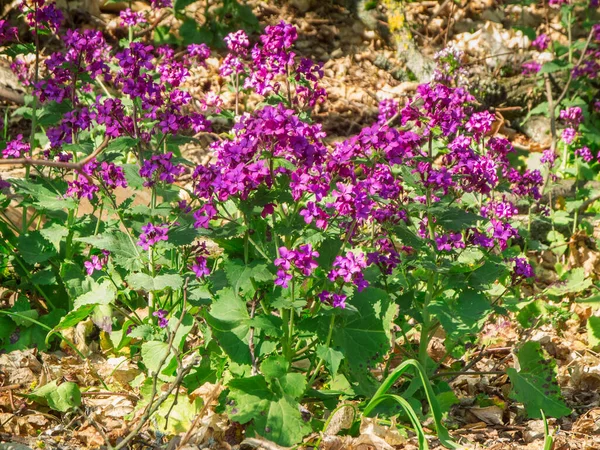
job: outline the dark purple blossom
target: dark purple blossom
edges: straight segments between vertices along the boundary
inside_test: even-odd
[[[526,258],[513,258],[514,266],[514,272],[513,279],[528,278],[533,278],[535,275],[533,268],[529,262]]]
[[[194,264],[191,265],[190,269],[195,273],[196,277],[200,278],[210,275],[210,270],[207,266],[207,261],[205,257],[201,256],[196,256]]]
[[[17,40],[18,36],[18,32],[16,27],[11,27],[7,20],[0,20],[0,45],[4,45],[13,41]]]
[[[334,261],[333,268],[329,273],[328,278],[334,282],[340,277],[345,283],[352,283],[356,285],[359,292],[368,287],[369,283],[364,278],[362,271],[368,265],[364,254],[361,253],[357,254],[351,252],[347,252],[345,256],[337,256]]]
[[[173,164],[172,160],[173,156],[172,151],[164,154],[153,155],[150,159],[145,160],[139,171],[140,176],[149,180],[144,183],[145,186],[151,186],[158,181],[167,183],[171,183],[175,182],[176,178],[185,171],[184,165]]]
[[[346,305],[347,296],[343,294],[332,293],[328,291],[322,291],[318,296],[321,302],[329,304],[334,308],[338,308],[345,309]]]
[[[582,158],[582,160],[586,162],[587,163],[591,162],[594,158],[593,154],[587,146],[584,146],[580,148],[575,150],[575,155],[576,155]]]
[[[158,319],[158,326],[161,328],[166,328],[168,325],[168,320],[166,317],[168,312],[167,311],[163,309],[159,309],[159,310],[153,312],[152,315]]]
[[[168,225],[162,225],[156,226],[152,223],[148,223],[148,224],[142,227],[142,233],[137,243],[140,246],[145,250],[149,250],[151,246],[152,247],[157,243],[161,241],[168,241]]]

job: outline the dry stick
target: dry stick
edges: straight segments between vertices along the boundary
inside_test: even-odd
[[[594,29],[592,29],[589,34],[587,38],[586,43],[583,49],[579,59],[576,64],[570,72],[569,77],[565,86],[561,94],[557,100],[555,104],[559,105],[566,95],[573,79],[573,73],[582,63],[589,46],[593,37],[594,33]]]
[[[78,407],[75,410],[85,417],[85,421],[91,424],[101,436],[104,441],[110,447],[110,443],[109,445],[110,440],[102,428],[100,424],[96,422],[96,421],[93,417],[95,414],[94,410],[87,414]],[[81,425],[85,425],[85,422]]]
[[[83,166],[92,160],[102,152],[108,145],[109,137],[106,137],[102,143],[98,146],[94,152],[77,163],[65,162],[50,160],[46,160],[27,158],[0,159],[0,165],[10,165],[33,166],[41,166],[63,168],[82,172]]]
[[[156,371],[153,377],[153,381],[152,392],[149,403],[142,417],[137,425],[117,446],[113,447],[107,441],[107,445],[110,450],[120,450],[129,444],[138,434],[142,428],[150,418],[167,399],[175,388],[179,388],[185,376],[197,364],[196,357],[187,366],[183,367],[179,371],[175,380],[168,390],[161,395],[155,402],[157,391],[158,378],[162,368],[169,356],[173,347],[174,338],[182,322],[186,312],[183,307],[181,315],[171,334],[168,345],[167,350],[159,363]],[[183,288],[184,304],[187,302],[187,289],[190,278],[186,278]]]
[[[221,386],[220,380],[215,386],[209,397],[205,401],[203,406],[198,414],[195,418],[188,430],[182,439],[178,444],[177,449],[179,449],[186,445],[190,438],[193,432],[197,427],[200,421],[203,417],[206,411],[214,400],[218,397]]]
[[[86,392],[81,392],[81,396],[120,396],[127,397],[132,399],[137,400],[140,398],[134,394],[125,392],[123,393],[119,392],[103,391],[84,391]]]
[[[170,12],[165,12],[154,21],[151,25],[151,26],[134,34],[135,39],[136,38],[142,37],[144,36],[155,29],[162,21],[170,15]]]

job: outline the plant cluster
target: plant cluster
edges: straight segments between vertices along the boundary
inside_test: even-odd
[[[427,401],[441,439],[452,446],[442,425],[438,399],[450,388],[441,382],[432,390],[427,377],[440,368],[427,352],[431,337],[443,329],[447,354],[460,357],[492,314],[504,314],[503,299],[518,295],[520,283],[536,276],[519,244],[528,231],[515,220],[519,205],[537,204],[546,184],[540,170],[524,170],[510,163],[514,149],[509,141],[493,134],[495,115],[478,107],[474,97],[463,87],[453,87],[450,78],[423,85],[404,106],[386,101],[377,122],[347,140],[329,145],[322,127],[311,119],[312,107],[326,100],[321,66],[294,53],[295,27],[283,22],[266,28],[256,40],[241,30],[227,35],[220,72],[236,95],[230,110],[217,91],[206,93],[196,108],[184,84],[192,71],[200,71],[211,50],[205,44],[192,44],[179,54],[169,45],[153,46],[134,36],[145,20],[128,10],[120,16],[132,31],[124,42],[109,44],[98,30],[61,30],[61,15],[52,3],[36,0],[23,4],[23,13],[37,44],[21,43],[15,29],[0,20],[0,39],[32,94],[15,115],[31,120],[31,134],[11,136],[5,124],[0,164],[26,166],[26,178],[2,180],[1,208],[22,207],[23,223],[15,223],[3,212],[0,221],[0,281],[15,297],[11,307],[0,312],[0,341],[6,351],[34,346],[45,350],[61,339],[70,344],[61,332],[90,318],[107,339],[109,352],[126,352],[150,375],[135,381],[149,396],[147,413],[152,413],[159,384],[179,384],[191,392],[205,381],[222,381],[226,387],[219,406],[249,434],[254,433],[286,446],[296,444],[323,425],[322,408],[332,410],[348,399],[361,399],[363,413],[397,414],[403,408],[426,446],[415,404],[387,392],[409,366],[418,370],[408,394]],[[203,133],[213,137],[210,163],[194,166],[180,150]],[[566,147],[580,139],[582,109],[570,108],[560,114]],[[39,37],[57,31],[64,47],[42,61],[39,55]],[[396,368],[391,365],[393,346],[400,346],[406,361]],[[221,134],[211,132],[215,121],[228,124]],[[245,99],[260,95],[261,103],[250,109]],[[310,410],[302,406],[308,398],[316,400]],[[158,417],[158,427],[168,428],[168,420]],[[31,66],[20,55],[35,54]],[[581,147],[577,156],[585,161],[589,156]],[[190,345],[189,334],[201,337]]]

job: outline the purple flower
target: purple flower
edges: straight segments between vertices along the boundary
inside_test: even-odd
[[[575,150],[575,155],[579,156],[587,163],[591,162],[594,158],[592,153],[588,147],[586,146],[585,146],[583,147]]]
[[[384,99],[379,102],[379,108],[378,123],[385,124],[391,119],[399,113],[399,104],[397,100],[389,98],[391,99]]]
[[[465,126],[468,131],[476,135],[481,135],[485,134],[491,130],[495,117],[494,115],[487,111],[483,111],[476,113],[472,114]]]
[[[461,233],[456,233],[450,232],[450,233],[439,235],[435,237],[435,241],[436,245],[438,251],[450,251],[454,248],[458,249],[465,248],[465,244],[462,238]]]
[[[96,270],[102,270],[107,261],[107,257],[100,258],[96,255],[93,255],[90,260],[84,262],[84,265],[86,269],[87,274],[91,276],[94,272]]]
[[[153,316],[158,318],[158,326],[161,328],[166,328],[168,324],[168,319],[166,318],[167,312],[167,311],[163,309],[160,309],[152,313]]]
[[[356,285],[359,292],[368,287],[369,283],[364,278],[362,271],[367,265],[366,259],[364,253],[355,254],[347,251],[346,256],[337,256],[334,261],[333,268],[328,274],[328,278],[334,283],[339,277],[346,283],[353,283]]]
[[[29,143],[23,142],[23,135],[19,134],[16,139],[11,141],[7,142],[6,148],[2,151],[2,155],[4,159],[13,158],[20,158],[24,154],[28,154],[30,147]]]
[[[294,250],[290,250],[283,246],[279,248],[279,257],[275,259],[274,264],[278,269],[277,276],[274,284],[287,288],[289,282],[292,278],[291,270],[293,266],[305,276],[310,276],[318,264],[314,258],[319,257],[319,253],[313,250],[311,244],[304,244]]]
[[[535,61],[529,61],[531,62],[526,62],[522,64],[522,74],[526,76],[531,75],[537,74],[540,70],[541,68],[541,64]]]
[[[148,187],[151,186],[157,181],[168,183],[173,183],[177,176],[181,175],[185,170],[184,165],[173,164],[171,161],[173,156],[172,151],[164,154],[154,155],[149,159],[145,160],[139,171],[140,175],[148,180],[143,185]]]
[[[168,234],[168,226],[166,225],[156,226],[151,223],[149,223],[142,227],[142,233],[137,243],[140,246],[145,250],[149,250],[153,246],[160,241],[167,241],[168,239],[167,232]]]
[[[201,256],[196,256],[195,259],[195,263],[190,267],[193,272],[195,273],[196,277],[201,278],[210,274],[210,270],[207,266],[207,261],[205,257]]]
[[[550,43],[550,38],[545,34],[541,34],[535,38],[531,45],[535,48],[541,52],[547,49]]]
[[[247,35],[242,29],[238,31],[233,33],[228,34],[224,39],[228,49],[236,55],[245,55],[250,44]]]
[[[147,22],[142,12],[135,12],[130,9],[131,8],[127,8],[119,13],[121,21],[122,26],[136,26]]]
[[[68,184],[67,190],[65,195],[68,197],[75,197],[79,199],[83,198],[87,198],[88,200],[92,200],[95,193],[99,191],[99,188],[95,185],[87,178],[78,174],[73,181],[69,181]]]
[[[64,19],[62,12],[57,8],[54,2],[50,2],[45,4],[44,0],[35,0],[35,8],[27,7],[28,11],[26,14],[25,19],[28,24],[33,29],[34,33],[36,29],[48,29],[55,32],[60,28]],[[24,1],[20,7],[25,8],[26,3]]]
[[[548,0],[549,7],[550,6],[555,7],[559,7],[563,5],[569,4],[569,0]]]
[[[187,48],[189,57],[195,59],[199,62],[204,63],[205,60],[209,58],[211,53],[210,49],[207,45],[202,43],[203,44],[190,44]]]
[[[4,45],[10,42],[14,41],[18,39],[18,32],[16,27],[10,27],[8,21],[4,20],[0,20],[0,45]]]
[[[578,131],[573,128],[569,127],[563,130],[562,135],[562,140],[568,145],[570,145],[574,141],[577,136],[577,132]]]
[[[542,158],[541,156],[540,161],[544,164],[548,164],[550,168],[552,168],[558,156],[553,150],[549,149],[542,151]]]
[[[512,260],[514,263],[514,269],[513,280],[524,278],[533,278],[535,275],[533,268],[529,262],[526,258],[515,258]]]
[[[342,294],[335,294],[328,291],[323,291],[317,295],[321,302],[329,304],[335,308],[339,308],[343,309],[346,307],[346,303],[347,296]]]
[[[114,163],[102,162],[100,170],[98,172],[106,186],[111,188],[120,187],[127,188],[127,181],[126,181],[122,167],[116,166]]]
[[[577,107],[568,107],[564,110],[561,110],[559,115],[560,119],[570,126],[574,128],[578,128],[583,118],[583,114],[581,108],[576,106]]]
[[[305,223],[308,224],[312,223],[314,219],[318,229],[325,229],[327,226],[327,221],[329,217],[327,213],[313,202],[309,202],[306,204],[306,208],[300,211],[300,215],[303,216]]]

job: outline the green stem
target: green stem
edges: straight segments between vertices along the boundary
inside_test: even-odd
[[[324,358],[320,358],[311,377],[307,384],[307,390],[311,388],[324,362]],[[326,341],[325,346],[329,348],[331,341],[334,327],[335,323],[335,314],[332,313],[329,326],[328,335]]]

